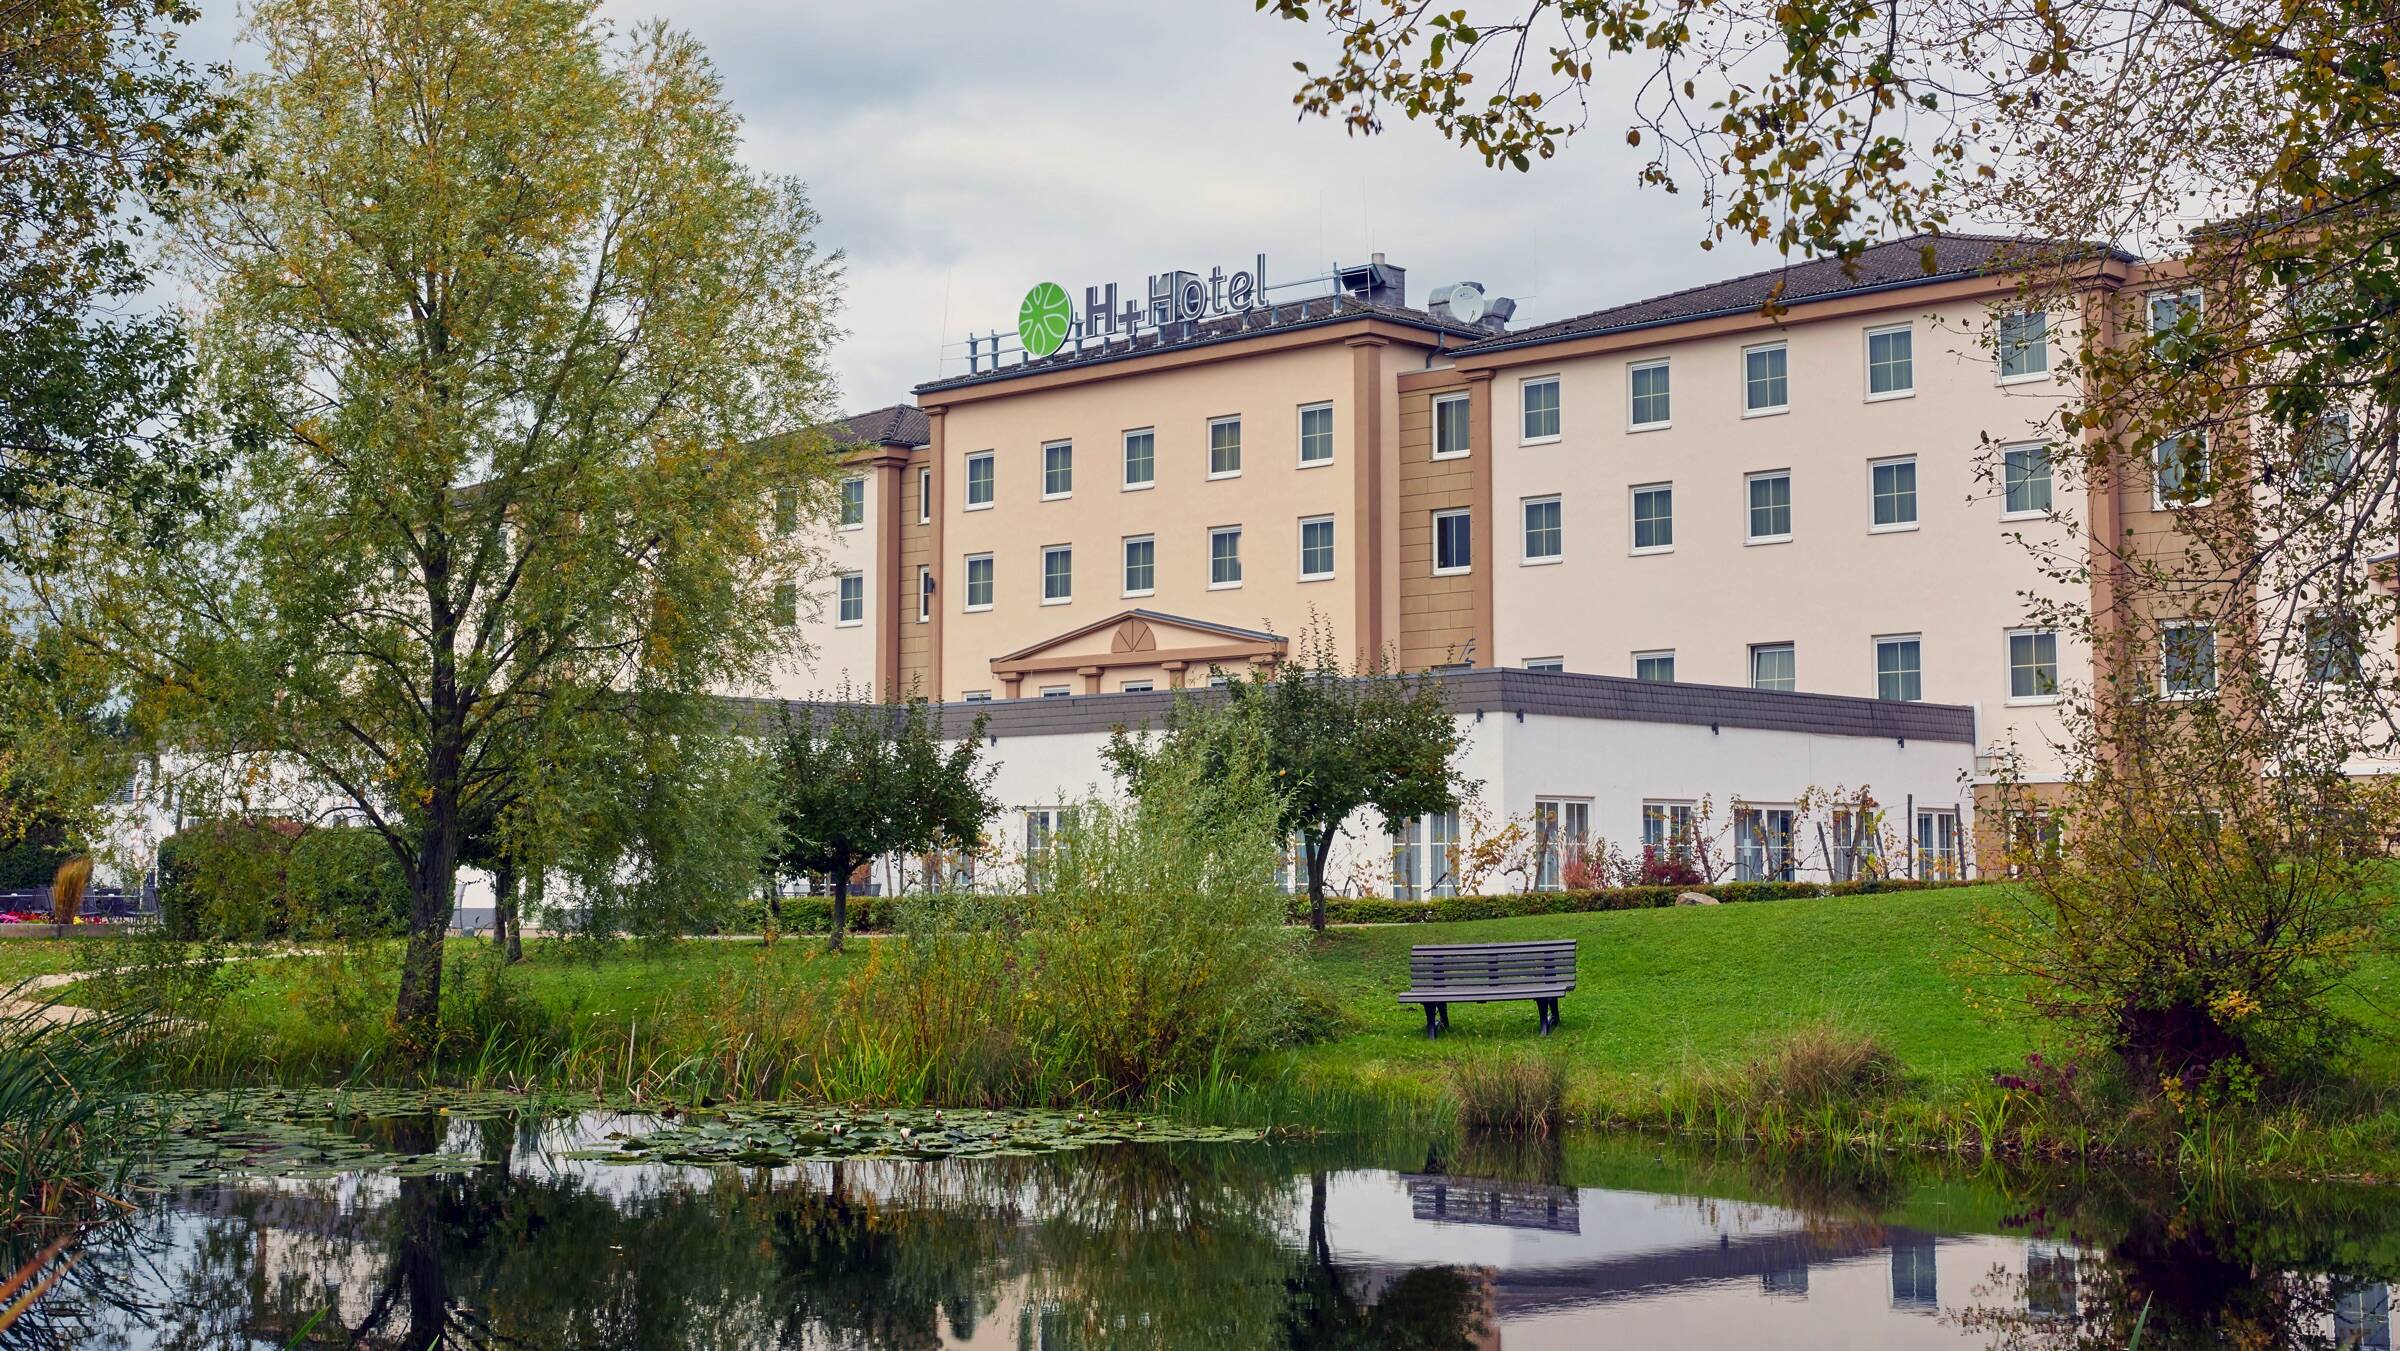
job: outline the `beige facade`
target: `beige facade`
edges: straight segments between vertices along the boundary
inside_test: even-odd
[[[852,420],[911,432],[862,442],[853,466],[866,479],[864,525],[834,541],[835,569],[865,573],[866,622],[840,624],[831,590],[809,630],[814,662],[775,692],[805,694],[837,679],[953,700],[1165,689],[1278,661],[1315,625],[1345,653],[1402,668],[1515,666],[1959,704],[1975,709],[1979,747],[2024,751],[2037,778],[2056,733],[2052,685],[2088,676],[2090,655],[2027,625],[2028,595],[2082,601],[2045,577],[2038,556],[2079,548],[2059,509],[2106,530],[2172,531],[2139,473],[2093,489],[2050,473],[2034,429],[2070,392],[2057,378],[2083,316],[2050,314],[2004,364],[1993,331],[2013,290],[2003,241],[1950,240],[1928,276],[1918,240],[1871,249],[1855,275],[1820,262],[1511,333],[1407,306],[1397,292],[1357,293],[928,383],[915,405]],[[2155,282],[2143,265],[2119,256],[2095,269],[2094,295]]]

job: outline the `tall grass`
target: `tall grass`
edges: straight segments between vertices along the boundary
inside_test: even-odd
[[[18,988],[0,993],[0,1253],[13,1246],[30,1230],[82,1223],[107,1209],[109,1192],[121,1181],[121,1159],[132,1128],[124,1093],[129,1048],[143,1025],[135,1015],[104,1015],[69,1023],[50,1021]]]
[[[1467,1060],[1453,1067],[1452,1082],[1459,1101],[1459,1123],[1470,1130],[1498,1130],[1548,1136],[1565,1124],[1566,1066],[1555,1057],[1516,1057]]]

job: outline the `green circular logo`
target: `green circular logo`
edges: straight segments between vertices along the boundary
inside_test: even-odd
[[[1072,308],[1065,289],[1054,283],[1044,282],[1033,287],[1026,295],[1020,309],[1018,333],[1024,349],[1034,358],[1048,357],[1060,348],[1072,327]]]

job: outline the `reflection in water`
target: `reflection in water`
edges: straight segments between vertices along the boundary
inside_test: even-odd
[[[2388,1348],[2397,1232],[2383,1196],[2333,1191],[2200,1198],[2093,1177],[1845,1174],[1719,1157],[1667,1157],[1658,1142],[1601,1138],[1540,1147],[1482,1141],[1409,1148],[1389,1143],[1116,1147],[1043,1157],[917,1162],[879,1160],[722,1170],[607,1165],[563,1158],[622,1120],[475,1122],[423,1117],[357,1123],[371,1144],[396,1154],[463,1153],[487,1161],[478,1169],[246,1183],[169,1196],[98,1242],[76,1286],[46,1306],[26,1345],[74,1347],[753,1347],[1082,1351],[1282,1348],[1286,1351],[1521,1351],[1597,1344],[2072,1348],[2175,1347]]]

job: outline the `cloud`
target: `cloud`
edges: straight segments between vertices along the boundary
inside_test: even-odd
[[[1521,301],[1518,323],[1537,322],[1773,264],[1773,256],[1698,249],[1705,224],[1696,198],[1637,188],[1638,153],[1623,145],[1624,90],[1595,93],[1592,128],[1530,173],[1492,170],[1424,125],[1396,118],[1381,136],[1350,136],[1337,124],[1295,118],[1296,59],[1323,64],[1335,49],[1325,33],[1255,13],[1248,0],[1051,0],[1006,4],[921,0],[859,5],[763,6],[738,0],[608,0],[603,9],[620,26],[662,16],[705,44],[745,122],[745,152],[756,170],[804,178],[824,219],[823,244],[846,252],[845,339],[835,356],[846,405],[857,410],[905,399],[971,331],[1011,328],[1021,294],[1035,281],[1139,287],[1152,271],[1239,265],[1263,250],[1278,281],[1315,275],[1378,250],[1408,269],[1412,302],[1443,283],[1471,278]],[[186,42],[192,55],[243,62],[225,15],[211,14]]]

